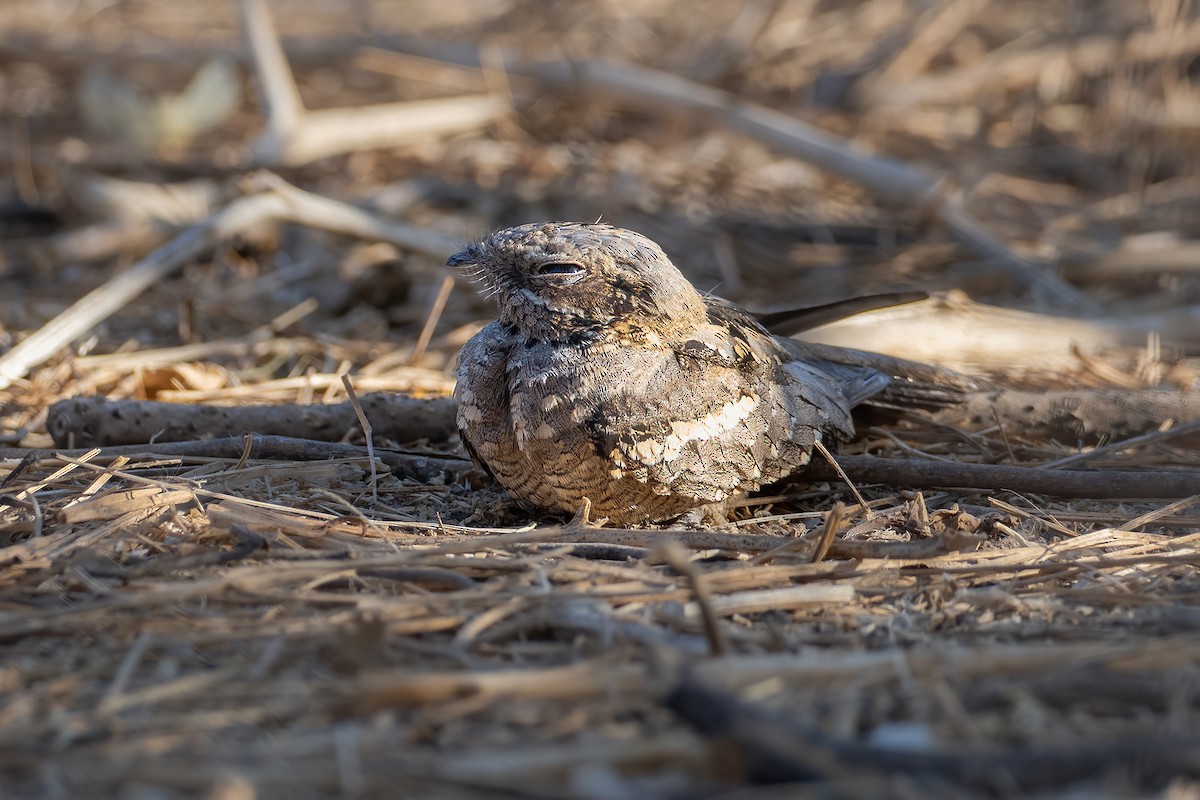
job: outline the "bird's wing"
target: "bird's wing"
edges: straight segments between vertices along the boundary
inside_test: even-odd
[[[618,368],[603,370],[608,380],[592,414],[584,422],[595,451],[609,463],[611,478],[632,478],[665,495],[680,495],[711,503],[758,487],[764,463],[772,457],[773,415],[769,397],[764,396],[764,380],[749,380],[736,368],[725,363],[738,358],[726,346],[691,343],[683,355],[659,351],[640,354],[635,362],[625,353]]]
[[[590,423],[592,443],[622,476],[630,476],[671,493],[710,501],[757,489],[761,485],[784,477],[807,463],[815,439],[822,436],[847,439],[854,431],[849,411],[854,403],[883,390],[889,379],[874,368],[800,361],[791,356],[785,342],[769,334],[749,313],[724,301],[708,298],[708,322],[694,327],[666,351],[643,354],[645,361],[614,382]]]
[[[842,436],[847,437],[854,431],[849,412],[853,407],[884,391],[889,385],[888,375],[868,364],[843,363],[830,359],[810,359],[792,349],[795,341],[771,335],[748,311],[720,298],[706,298],[710,327],[747,341],[751,352],[763,354],[774,370],[781,371],[792,380],[775,375],[776,380],[786,384],[805,401],[818,407],[829,422]]]

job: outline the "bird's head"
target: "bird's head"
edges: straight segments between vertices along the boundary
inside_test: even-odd
[[[704,319],[704,301],[656,243],[638,233],[604,224],[558,223],[535,223],[502,230],[456,253],[447,263],[463,276],[481,286],[482,293],[498,300],[501,320],[517,326],[525,336],[555,339],[586,331],[599,332],[618,323],[651,330],[675,323]]]

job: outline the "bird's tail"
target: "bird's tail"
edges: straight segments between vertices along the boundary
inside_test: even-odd
[[[817,365],[834,374],[850,369],[870,368],[886,375],[891,379],[887,386],[862,400],[865,404],[876,407],[899,410],[918,408],[934,410],[960,404],[971,394],[985,390],[988,384],[980,379],[943,367],[871,352],[795,340],[785,340],[788,350],[798,358]]]
[[[869,311],[892,307],[927,300],[930,294],[923,291],[904,291],[869,295],[840,300],[816,306],[812,306],[755,314],[756,319],[769,331],[778,336],[789,336]]]

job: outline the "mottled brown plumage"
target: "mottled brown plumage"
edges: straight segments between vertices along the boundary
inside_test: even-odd
[[[771,335],[751,314],[728,302],[699,294],[655,243],[640,234],[602,224],[544,223],[503,230],[453,256],[448,263],[498,299],[501,317],[474,336],[461,351],[456,390],[459,428],[466,447],[516,499],[539,509],[572,512],[587,498],[595,515],[623,525],[666,520],[703,505],[720,504],[794,473],[808,462],[815,439],[852,436],[851,408],[869,398],[906,386],[921,397],[912,375],[932,385],[953,385],[935,368],[839,348],[818,347]]]

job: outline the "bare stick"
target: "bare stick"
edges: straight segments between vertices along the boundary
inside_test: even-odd
[[[951,0],[925,12],[915,28],[912,37],[907,43],[874,78],[873,83],[891,86],[907,83],[918,78],[941,53],[943,49],[961,33],[963,29],[975,23],[983,12],[988,0]]]
[[[424,354],[443,311],[455,283],[455,278],[453,274],[446,274],[441,284],[408,362],[410,366],[416,365]]]
[[[365,441],[370,467],[370,483],[373,501],[378,504],[378,480],[374,450],[372,426],[358,398],[348,374],[341,375],[342,383],[365,436]]]
[[[870,519],[875,515],[867,502],[862,496],[857,488],[846,474],[825,445],[818,439],[814,439],[814,448],[820,453],[839,476],[842,482],[846,484],[864,512],[865,518]]]
[[[811,562],[816,563],[821,561],[828,555],[837,533],[846,526],[847,516],[845,504],[837,502],[826,514],[818,540],[817,546],[811,557]],[[859,502],[863,502],[860,497]]]
[[[1072,279],[1087,283],[1124,280],[1143,280],[1149,272],[1182,273],[1194,273],[1200,270],[1200,243],[1192,241],[1176,241],[1165,247],[1150,249],[1122,248],[1099,255],[1079,253],[1064,255],[1063,272]]]
[[[690,560],[688,555],[679,543],[671,539],[663,539],[656,548],[656,555],[678,573],[686,578],[690,586],[703,623],[711,654],[718,657],[725,655],[730,650],[713,604],[713,598],[705,578]]]
[[[1158,430],[1125,439],[1087,451],[1074,454],[1043,465],[1042,469],[1057,469],[1064,466],[1105,457],[1135,447],[1139,447],[1151,444],[1159,444],[1172,439],[1191,436],[1200,433],[1200,418],[1175,425],[1165,430]]]
[[[419,101],[410,101],[351,108],[326,109],[306,112],[297,128],[285,143],[258,143],[259,165],[301,166],[323,158],[348,152],[397,146],[449,134],[483,128],[509,113],[509,105],[501,98],[484,95],[472,95]]]

